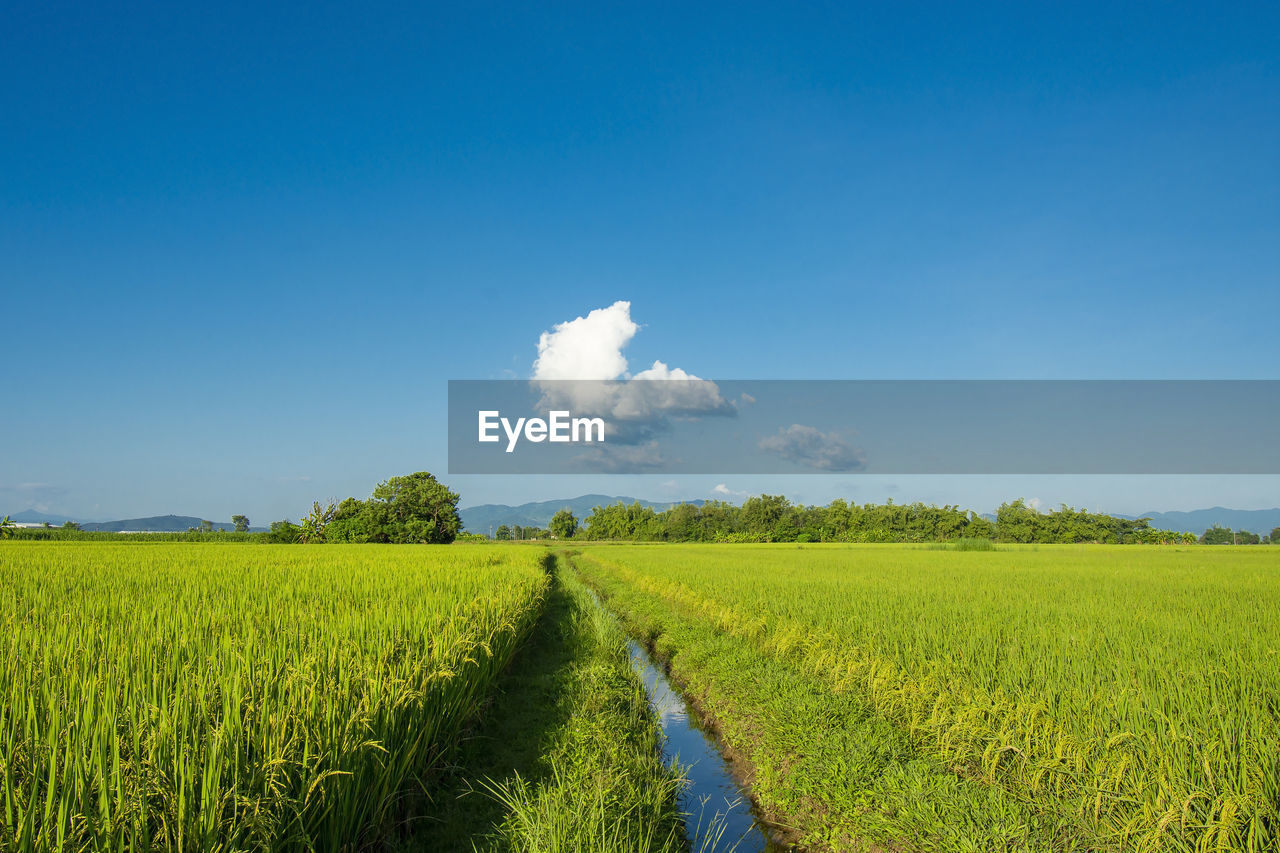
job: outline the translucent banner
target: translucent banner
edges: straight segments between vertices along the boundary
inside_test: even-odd
[[[730,380],[690,380],[551,381],[537,380],[453,380],[449,382],[449,474],[564,474],[601,473],[654,474],[1280,474],[1280,380]]]

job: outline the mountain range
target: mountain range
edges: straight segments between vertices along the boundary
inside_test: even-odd
[[[113,532],[126,531],[171,532],[183,532],[191,528],[198,528],[204,519],[188,516],[166,515],[160,516],[120,520],[95,523],[82,523],[82,529],[89,531],[109,531]],[[230,531],[234,529],[234,524],[229,522],[213,522],[213,528]]]
[[[11,520],[18,523],[31,524],[48,523],[57,527],[68,521],[79,521],[81,528],[87,531],[110,531],[184,532],[193,527],[198,528],[203,521],[201,517],[169,515],[98,522],[88,522],[63,516],[29,510],[10,515]],[[234,530],[234,524],[229,522],[214,522],[214,529]],[[251,530],[263,530],[266,528],[251,528]]]
[[[1120,516],[1128,518],[1146,517],[1150,519],[1151,527],[1164,530],[1192,532],[1198,535],[1215,525],[1267,535],[1273,528],[1280,527],[1280,508],[1256,510],[1238,510],[1219,507],[1197,510],[1144,513],[1140,516]]]
[[[660,512],[673,506],[678,502],[655,502],[624,496],[610,496],[598,494],[590,494],[568,499],[532,502],[514,506],[498,504],[485,504],[460,509],[459,513],[465,530],[469,532],[488,534],[501,525],[546,528],[556,511],[567,508],[582,522],[596,506],[604,506],[621,502],[628,505],[636,502]],[[700,506],[705,501],[695,500],[686,502]]]
[[[71,518],[52,514],[44,513],[29,509],[21,512],[15,513],[10,516],[11,521],[18,523],[36,524],[41,523],[49,523],[55,525],[60,525],[68,521],[76,520]]]

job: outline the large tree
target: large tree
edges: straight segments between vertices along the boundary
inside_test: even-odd
[[[349,497],[338,503],[332,518],[325,529],[325,541],[330,542],[363,543],[373,541],[373,511],[366,502]]]
[[[1221,544],[1233,544],[1236,535],[1230,530],[1232,529],[1215,524],[1203,533],[1200,540],[1202,544],[1214,545]]]
[[[302,532],[300,527],[287,520],[282,520],[270,523],[270,529],[263,540],[272,543],[293,544],[298,542]]]
[[[376,487],[366,505],[371,516],[370,541],[405,543],[447,544],[455,539],[462,525],[456,509],[459,495],[440,483],[429,472],[417,472],[409,475],[394,477]]]
[[[231,517],[236,532],[246,532],[249,530],[250,524],[248,517],[242,514],[238,514]]]
[[[573,537],[578,528],[578,521],[570,509],[565,508],[556,512],[550,522],[549,528],[552,535],[559,539],[568,539]]]

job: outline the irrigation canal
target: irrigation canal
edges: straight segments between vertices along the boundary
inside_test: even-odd
[[[663,671],[640,644],[632,640],[629,644],[633,667],[642,679],[650,704],[659,720],[664,737],[663,758],[669,767],[678,763],[690,782],[682,794],[682,806],[687,815],[686,824],[691,848],[696,853],[780,853],[789,849],[774,842],[753,811],[749,797],[733,776],[714,736],[703,729],[684,696],[674,688]]]

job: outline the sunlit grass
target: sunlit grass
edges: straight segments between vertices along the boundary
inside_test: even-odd
[[[16,851],[106,849],[159,850],[337,849],[366,843],[392,820],[405,793],[422,785],[535,620],[549,581],[538,551],[476,547],[153,545],[5,542],[0,557],[0,848]]]
[[[1280,551],[1257,548],[1185,549],[1061,546],[970,552],[898,548],[748,546],[614,547],[591,549],[582,564],[586,577],[613,590],[612,606],[645,610],[636,623],[658,633],[681,620],[698,620],[712,629],[693,642],[709,645],[717,636],[740,639],[763,658],[786,662],[836,695],[855,695],[884,720],[907,732],[918,753],[952,767],[959,778],[1000,788],[1069,830],[1068,847],[1147,850],[1276,850],[1280,839]],[[855,814],[853,803],[828,805]]]

